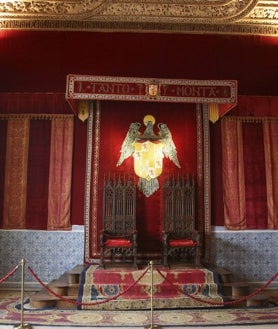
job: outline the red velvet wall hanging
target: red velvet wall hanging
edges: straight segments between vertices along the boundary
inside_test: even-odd
[[[87,235],[89,246],[86,250],[85,258],[87,261],[98,257],[99,249],[99,232],[101,228],[102,216],[102,188],[104,176],[116,174],[129,175],[134,175],[133,158],[131,157],[125,160],[121,166],[116,167],[120,154],[121,146],[129,127],[132,122],[138,122],[143,124],[143,119],[146,114],[150,114],[154,116],[156,120],[156,124],[160,122],[167,124],[172,133],[173,140],[176,146],[178,157],[181,167],[180,169],[171,161],[165,157],[163,161],[163,173],[158,178],[160,186],[159,190],[149,197],[145,197],[138,189],[137,194],[137,218],[138,240],[138,249],[139,253],[149,257],[161,253],[162,212],[161,211],[161,186],[165,178],[174,175],[190,175],[196,179],[197,169],[197,141],[196,104],[149,103],[131,102],[104,102],[99,103],[99,110],[93,109],[93,126],[91,159],[91,177],[87,180],[91,182],[90,191],[91,209]],[[154,130],[157,129],[155,125]]]

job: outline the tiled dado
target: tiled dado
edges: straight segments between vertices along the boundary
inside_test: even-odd
[[[265,282],[275,275],[278,270],[278,230],[259,230],[237,231],[228,231],[221,227],[215,227],[212,234],[211,241],[211,262],[219,267],[223,267],[231,271],[236,279],[238,280],[254,282]]]
[[[7,274],[19,263],[24,259],[26,260],[25,271],[25,282],[37,282],[36,278],[32,275],[28,268],[28,265],[38,278],[42,281],[46,283],[58,278],[64,273],[79,264],[83,264],[84,246],[84,234],[83,228],[79,230],[67,231],[44,231],[22,230],[0,230],[0,279]],[[9,278],[8,283],[17,283],[21,281],[22,271],[18,270],[13,276]]]
[[[83,227],[79,227],[69,231],[58,231],[56,232],[50,231],[6,230],[0,230],[0,280],[10,272],[22,259],[26,259],[25,274],[25,280],[26,284],[36,284],[37,281],[28,269],[28,265],[33,270],[40,280],[46,283],[58,278],[64,273],[79,264],[83,264],[84,248],[84,234]],[[231,271],[237,280],[256,282],[263,282],[268,281],[277,271],[278,239],[278,231],[226,231],[220,227],[215,227],[212,233],[211,240],[211,263],[219,267],[223,267]],[[15,274],[8,279],[5,284],[17,285],[21,280],[22,271],[18,270]]]

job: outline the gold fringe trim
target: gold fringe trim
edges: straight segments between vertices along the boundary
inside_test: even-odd
[[[227,117],[223,117],[222,120],[233,121],[247,123],[255,123],[272,122],[278,122],[278,117],[255,117],[247,116],[249,117],[229,116],[225,116]]]
[[[36,120],[57,120],[55,119],[64,120],[72,120],[74,116],[75,115],[71,115],[65,114],[67,115],[61,114],[0,114],[0,120],[4,120],[15,119],[13,120],[25,118]]]

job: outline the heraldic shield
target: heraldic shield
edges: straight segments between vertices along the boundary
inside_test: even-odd
[[[160,140],[156,141],[147,140],[147,141],[143,140],[139,140],[134,143],[134,168],[136,175],[149,181],[157,177],[162,173],[163,167],[163,145]]]
[[[163,172],[163,158],[166,157],[173,161],[176,166],[180,168],[180,167],[175,146],[173,142],[171,133],[166,124],[160,123],[157,125],[159,129],[159,133],[155,134],[153,130],[155,119],[152,115],[146,115],[143,120],[146,127],[145,131],[141,134],[140,130],[141,124],[137,122],[131,123],[127,134],[121,148],[121,154],[116,166],[120,166],[124,160],[131,156],[134,158],[134,168],[135,174],[139,177],[138,186],[139,190],[146,196],[148,197],[154,193],[159,188],[159,184],[157,178]]]

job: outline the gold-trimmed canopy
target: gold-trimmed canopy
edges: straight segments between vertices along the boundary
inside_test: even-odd
[[[66,30],[95,31],[118,31],[151,32],[231,34],[252,35],[265,35],[278,36],[278,0],[192,0],[188,1],[174,0],[158,0],[154,1],[142,0],[110,1],[96,0],[10,0],[0,0],[0,29]]]

